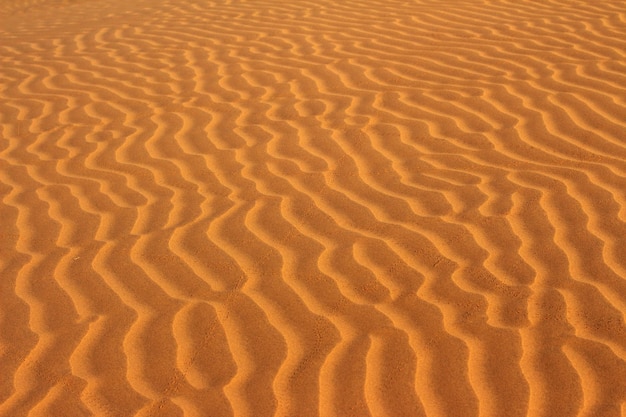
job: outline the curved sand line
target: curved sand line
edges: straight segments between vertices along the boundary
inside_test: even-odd
[[[0,231],[0,416],[94,415],[99,416],[626,416],[626,8],[621,2],[548,1],[386,1],[164,1],[0,0]]]

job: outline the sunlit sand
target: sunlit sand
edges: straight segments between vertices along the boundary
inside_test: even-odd
[[[533,0],[289,1],[251,0],[0,0],[0,416],[213,417],[229,416],[340,417],[626,417],[626,5],[623,1]]]

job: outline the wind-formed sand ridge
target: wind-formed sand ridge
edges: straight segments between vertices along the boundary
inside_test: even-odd
[[[531,0],[296,1],[242,0],[202,1],[0,0],[0,376],[0,416],[533,416],[626,416],[626,6],[621,1]]]

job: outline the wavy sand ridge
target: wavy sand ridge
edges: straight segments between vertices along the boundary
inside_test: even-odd
[[[0,1],[1,233],[0,416],[560,416],[626,416],[626,5],[617,1],[336,1],[80,1]]]

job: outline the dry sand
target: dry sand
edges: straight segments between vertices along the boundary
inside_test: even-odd
[[[0,417],[21,416],[272,416],[585,417],[626,416],[626,5],[625,1],[555,0],[0,0],[0,360]]]

